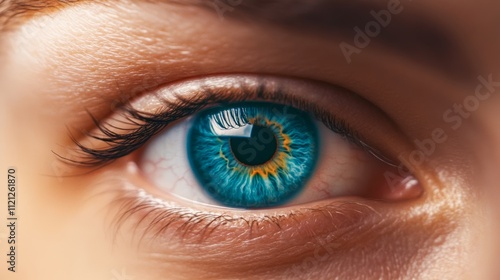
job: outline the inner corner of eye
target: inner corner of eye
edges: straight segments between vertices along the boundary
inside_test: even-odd
[[[367,165],[360,167],[359,157],[353,156],[348,146],[325,140],[325,134],[310,113],[293,107],[267,102],[241,102],[212,107],[199,112],[188,121],[180,122],[157,137],[146,149],[142,162],[142,167],[148,178],[160,189],[181,199],[234,208],[249,209],[266,208],[298,203],[306,203],[345,195],[382,194],[389,198],[402,198],[401,187],[392,190],[386,187],[384,191],[366,190],[367,186],[373,187],[373,183],[366,181],[367,174],[372,178],[383,178],[382,171]],[[409,186],[411,182],[404,183],[401,179],[401,184]]]

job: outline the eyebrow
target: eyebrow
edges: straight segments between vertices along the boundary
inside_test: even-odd
[[[133,0],[154,3],[172,3],[180,5],[199,6],[209,9],[226,19],[245,21],[249,22],[258,20],[281,26],[287,29],[316,33],[320,36],[334,36],[343,38],[345,43],[355,48],[354,39],[357,33],[354,28],[364,29],[366,24],[374,20],[372,12],[387,8],[389,2],[395,2],[409,6],[410,0],[342,1],[320,0],[165,0]],[[404,11],[405,15],[393,14],[391,19],[398,22],[382,28],[381,33],[370,41],[376,41],[391,51],[411,58],[419,62],[423,60],[457,79],[475,79],[473,73],[478,72],[472,68],[472,62],[467,60],[455,38],[451,37],[450,33],[436,22],[421,20],[422,15],[415,14],[410,11]],[[0,34],[22,23],[32,17],[57,11],[67,6],[90,2],[115,3],[120,4],[119,0],[0,0]]]
[[[73,3],[80,2],[80,0],[0,0],[0,32],[4,33],[14,27],[20,24],[26,20],[42,12],[53,10],[64,6]]]

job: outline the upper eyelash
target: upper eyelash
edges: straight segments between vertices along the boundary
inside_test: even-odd
[[[211,116],[211,120],[212,120],[221,128],[226,129],[233,128],[237,128],[243,126],[248,123],[247,115],[244,109],[230,109],[220,112],[219,112]]]
[[[298,98],[287,95],[279,90],[268,91],[263,85],[253,91],[241,84],[243,94],[231,94],[220,89],[202,88],[202,93],[189,98],[178,96],[174,97],[174,101],[162,100],[166,109],[157,114],[138,111],[132,107],[130,103],[125,103],[118,108],[127,121],[126,125],[131,125],[135,128],[129,129],[121,128],[108,122],[99,122],[91,112],[87,111],[98,131],[101,135],[95,133],[85,132],[86,136],[106,144],[109,148],[99,149],[92,148],[83,144],[70,133],[70,137],[77,149],[67,156],[54,152],[59,159],[66,163],[84,167],[97,167],[128,155],[140,148],[154,136],[172,123],[195,113],[211,105],[233,102],[252,101],[259,99],[266,101],[282,102],[287,105],[292,106],[310,113],[322,122],[331,130],[364,149],[371,148],[358,139],[356,134],[345,121],[338,119],[330,113],[320,109],[316,106]]]
[[[213,102],[214,96],[209,94],[202,100],[186,100],[178,97],[176,103],[165,101],[163,103],[169,107],[169,111],[156,115],[149,113],[137,111],[128,103],[123,104],[120,109],[128,122],[136,127],[133,129],[125,129],[114,126],[107,122],[102,123],[97,120],[90,111],[88,113],[98,131],[102,133],[102,136],[90,133],[84,133],[89,137],[107,144],[111,147],[104,149],[94,149],[86,146],[80,142],[70,133],[71,139],[80,151],[79,156],[75,159],[56,154],[59,158],[65,162],[82,166],[98,166],[122,157],[128,155],[142,146],[152,137],[173,122],[179,119],[187,116],[204,107],[206,102]]]

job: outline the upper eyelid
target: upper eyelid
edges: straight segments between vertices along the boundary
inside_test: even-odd
[[[125,149],[117,150],[125,146],[115,146],[108,149],[96,149],[88,147],[70,134],[72,140],[79,155],[74,154],[67,156],[55,153],[58,158],[67,163],[82,166],[88,166],[92,167],[104,164],[119,157],[125,156],[136,150],[157,133],[170,124],[170,123],[188,115],[187,113],[180,114],[176,108],[187,111],[183,104],[188,102],[180,98],[176,98],[176,103],[163,100],[162,108],[159,114],[145,112],[134,109],[130,102],[123,103],[118,109],[129,123],[136,126],[127,133],[122,134],[114,130],[121,129],[105,121],[100,121],[94,117],[92,113],[88,112],[96,128],[97,133],[93,132],[86,132],[84,136],[110,144],[122,143],[120,144],[133,143]],[[197,101],[190,99],[189,104],[193,107],[197,107],[197,111],[215,100],[222,102],[223,98],[219,97],[217,99],[211,95]],[[150,132],[144,138],[140,136],[144,136],[143,132]],[[139,142],[132,143],[133,139],[139,139]],[[225,101],[231,101],[231,99],[226,98]],[[170,106],[168,110],[166,108]]]
[[[266,101],[272,101],[310,111],[314,115],[328,115],[332,117],[320,120],[332,128],[340,128],[342,131],[336,131],[363,148],[369,149],[370,153],[386,154],[385,158],[393,156],[387,155],[383,149],[371,149],[366,139],[356,134],[360,131],[348,128],[351,120],[330,114],[333,109],[320,108],[321,103],[331,103],[339,110],[343,110],[351,104],[352,109],[358,108],[359,114],[368,113],[375,117],[375,111],[368,104],[360,104],[351,100],[354,93],[346,93],[347,90],[333,88],[329,85],[292,78],[248,75],[225,75],[227,76],[208,77],[165,87],[154,90],[137,99],[123,104],[119,109],[121,113],[122,122],[134,122],[135,127],[128,133],[119,133],[120,128],[113,124],[113,117],[103,122],[93,118],[93,122],[97,129],[90,133],[86,133],[85,137],[99,141],[112,146],[105,149],[98,149],[85,145],[76,138],[72,139],[75,144],[74,151],[59,153],[55,153],[65,162],[80,166],[95,167],[127,155],[138,149],[157,133],[174,121],[187,116],[211,104],[229,102],[235,102],[259,99]],[[298,90],[294,87],[302,87],[306,90]],[[182,110],[187,106],[191,106],[190,110]],[[377,125],[383,125],[384,121],[378,121]],[[333,104],[331,95],[335,97],[333,101],[340,104]],[[149,133],[145,138],[143,132]],[[116,144],[127,144],[120,146]]]

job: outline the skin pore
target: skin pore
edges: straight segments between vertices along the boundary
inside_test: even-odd
[[[190,1],[7,1],[0,4],[2,22],[0,85],[2,170],[16,166],[19,178],[18,272],[0,271],[0,279],[130,279],[118,276],[125,274],[134,279],[486,279],[493,276],[496,243],[492,214],[498,198],[495,183],[499,179],[494,169],[500,159],[498,119],[500,68],[498,27],[500,8],[496,1],[374,1],[355,1],[244,1]],[[174,94],[192,94],[201,79],[216,80],[221,94],[237,92],[230,78],[273,80],[289,92],[322,106],[350,125],[364,142],[392,161],[401,162],[418,181],[420,190],[391,201],[355,196],[341,196],[269,209],[247,210],[221,208],[180,200],[154,186],[142,173],[139,159],[146,146],[97,168],[87,168],[59,160],[57,154],[75,161],[80,160],[72,136],[83,143],[93,143],[85,132],[98,130],[89,113],[100,123],[124,116],[118,114],[125,102],[154,114],[160,106],[157,97],[173,98]],[[390,22],[363,46],[356,44],[357,30],[373,20],[372,11],[388,10],[395,2]],[[382,168],[401,177],[403,172],[396,165]],[[417,151],[426,156],[423,162],[415,163]],[[344,42],[354,51],[347,55],[341,47]],[[7,198],[3,190],[0,194],[2,209]],[[366,188],[376,188],[384,184],[370,182]],[[332,158],[332,165],[343,161]],[[0,250],[7,248],[2,240]]]

